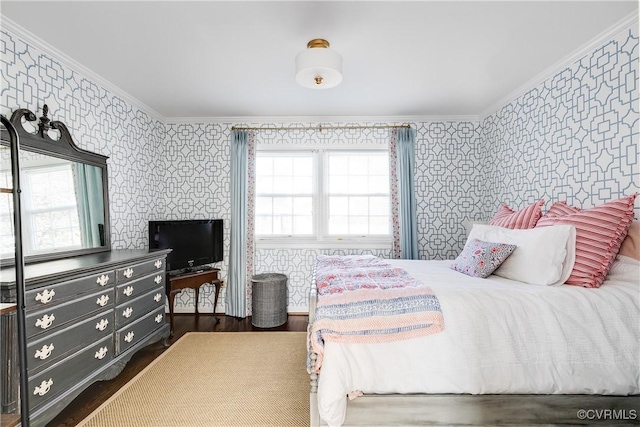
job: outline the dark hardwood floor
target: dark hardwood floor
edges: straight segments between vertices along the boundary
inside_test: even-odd
[[[133,356],[124,369],[117,377],[111,380],[94,383],[81,394],[56,417],[46,427],[70,427],[75,426],[134,377],[151,362],[166,350],[163,344],[159,342],[148,346],[140,350]],[[195,331],[206,332],[217,331],[221,332],[274,331],[306,331],[308,316],[304,315],[290,315],[286,323],[280,327],[265,329],[254,327],[251,323],[251,318],[239,319],[232,317],[221,315],[202,314],[198,316],[187,314],[175,314],[174,319],[174,334],[168,343],[173,344],[187,332]],[[4,413],[2,426],[11,424],[4,424],[5,415]]]

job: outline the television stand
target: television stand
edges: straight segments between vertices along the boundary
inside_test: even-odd
[[[213,269],[213,267],[206,265],[202,265],[204,266],[193,267],[188,270],[185,271],[185,273],[192,272],[198,273],[200,272],[209,271]]]
[[[206,271],[208,271],[214,269],[214,267],[207,265],[201,265],[203,266],[191,267],[186,267],[182,269],[174,270],[169,271],[169,273],[172,277],[175,276],[179,276],[187,274],[196,273],[200,273]]]
[[[204,284],[212,284],[215,288],[213,307],[213,313],[214,317],[217,304],[221,282],[218,276],[219,269],[215,268],[211,268],[203,271],[194,271],[176,275],[167,275],[166,288],[166,294],[169,302],[170,320],[170,334],[173,335],[174,315],[174,302],[176,294],[187,288],[193,289],[195,293],[195,314],[199,316],[198,308],[199,288]]]

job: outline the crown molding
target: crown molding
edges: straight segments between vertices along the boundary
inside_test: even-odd
[[[330,123],[365,123],[394,124],[432,122],[480,122],[480,116],[470,115],[444,116],[426,115],[424,116],[270,116],[252,116],[220,117],[179,117],[167,118],[165,123],[168,125],[175,124],[192,124],[201,123],[206,124],[210,123],[217,124],[245,124],[249,123],[254,124],[281,124],[302,123],[307,124]]]
[[[29,45],[35,47],[72,70],[82,75],[112,93],[118,96],[134,107],[148,114],[163,123],[166,123],[166,118],[156,111],[136,98],[126,92],[98,74],[75,60],[29,31],[12,20],[0,14],[0,29],[6,31],[19,38]]]
[[[638,26],[639,18],[637,10],[635,13],[630,14],[570,54],[546,69],[542,72],[502,98],[483,111],[479,116],[480,122],[501,108],[517,99],[532,89],[555,75],[563,69],[573,64],[598,47],[618,34],[623,31],[627,31],[633,26]]]
[[[632,13],[572,53],[545,70],[493,104],[478,115],[433,115],[389,116],[246,116],[212,117],[165,117],[150,107],[101,76],[43,40],[10,19],[0,14],[0,29],[7,31],[20,38],[25,42],[51,56],[73,70],[83,75],[142,111],[165,124],[219,123],[224,124],[251,123],[306,123],[342,123],[346,122],[387,123],[458,122],[480,122],[504,106],[520,97],[533,88],[550,78],[569,65],[574,63],[580,59],[607,40],[634,25],[638,25],[638,13]]]
[[[128,103],[146,113],[165,124],[217,123],[231,125],[241,123],[255,123],[259,124],[274,123],[280,124],[291,123],[343,123],[347,122],[396,124],[430,122],[480,122],[480,117],[476,115],[456,115],[384,116],[240,116],[218,117],[165,117],[150,107],[82,64],[75,60],[10,19],[0,14],[0,29],[4,30],[21,39],[26,43],[52,57],[74,71],[82,75],[116,95],[120,97]]]

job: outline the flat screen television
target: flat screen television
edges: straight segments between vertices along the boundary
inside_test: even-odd
[[[173,271],[177,270],[188,271],[197,270],[208,264],[223,261],[223,219],[205,219],[203,220],[177,220],[149,221],[149,249],[154,250],[171,248],[172,250],[167,256],[167,271]]]

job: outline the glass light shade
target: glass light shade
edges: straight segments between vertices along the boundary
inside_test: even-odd
[[[304,87],[315,89],[325,89],[337,86],[342,80],[342,59],[340,55],[334,51],[328,48],[308,48],[296,56],[296,81]]]

